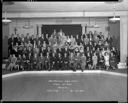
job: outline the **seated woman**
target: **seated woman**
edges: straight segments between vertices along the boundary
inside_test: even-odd
[[[106,70],[108,70],[110,66],[110,65],[109,61],[110,57],[108,53],[109,52],[105,52],[105,53],[104,57]]]
[[[92,68],[95,69],[96,69],[98,60],[98,58],[95,52],[92,57],[92,61],[93,63]]]

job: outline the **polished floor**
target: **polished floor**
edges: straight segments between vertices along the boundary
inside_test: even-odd
[[[28,74],[12,76],[7,78],[3,78],[2,81],[2,91],[3,101],[115,101],[126,102],[127,100],[127,77],[115,75],[102,74],[88,73],[90,74],[80,73],[64,73],[58,74],[54,73],[48,74],[37,74],[31,73],[33,74]]]

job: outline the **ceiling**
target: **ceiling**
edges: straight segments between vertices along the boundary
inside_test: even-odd
[[[107,2],[14,2],[14,4],[12,5],[6,5],[6,10],[9,12],[54,12],[59,11],[57,12],[61,11],[59,12],[66,11],[70,11],[74,12],[79,11],[77,12],[82,11],[89,12],[93,11],[91,12],[100,11],[112,11],[113,9],[113,3]],[[116,10],[121,11],[125,11],[127,10],[128,12],[128,0],[123,0],[122,2],[116,3]],[[3,12],[5,9],[5,5],[3,5],[3,10],[2,8]]]

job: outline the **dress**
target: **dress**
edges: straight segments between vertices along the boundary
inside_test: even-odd
[[[81,68],[84,69],[85,69],[86,63],[86,56],[82,56],[81,59]]]
[[[96,55],[92,57],[93,63],[93,65],[97,65],[97,56]]]
[[[105,62],[106,67],[107,66],[111,66],[109,64],[109,55],[105,56],[104,55]]]

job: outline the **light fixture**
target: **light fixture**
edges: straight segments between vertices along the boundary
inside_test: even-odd
[[[9,5],[15,4],[12,2],[3,2],[3,4],[5,8],[5,16],[4,14],[5,18],[1,20],[3,21],[1,22],[6,23],[10,23],[12,21],[8,19],[7,18],[7,13],[6,8],[7,10],[6,6]]]
[[[109,21],[114,22],[121,20],[120,19],[120,18],[115,16],[115,2],[113,5],[113,16],[114,14],[113,18],[110,18]]]
[[[112,17],[114,18],[110,18],[109,20],[115,22],[115,21],[119,21],[121,19],[117,17]]]
[[[5,10],[5,18],[3,19],[2,20],[3,23],[10,23],[12,21],[8,19],[7,18],[7,14]]]

